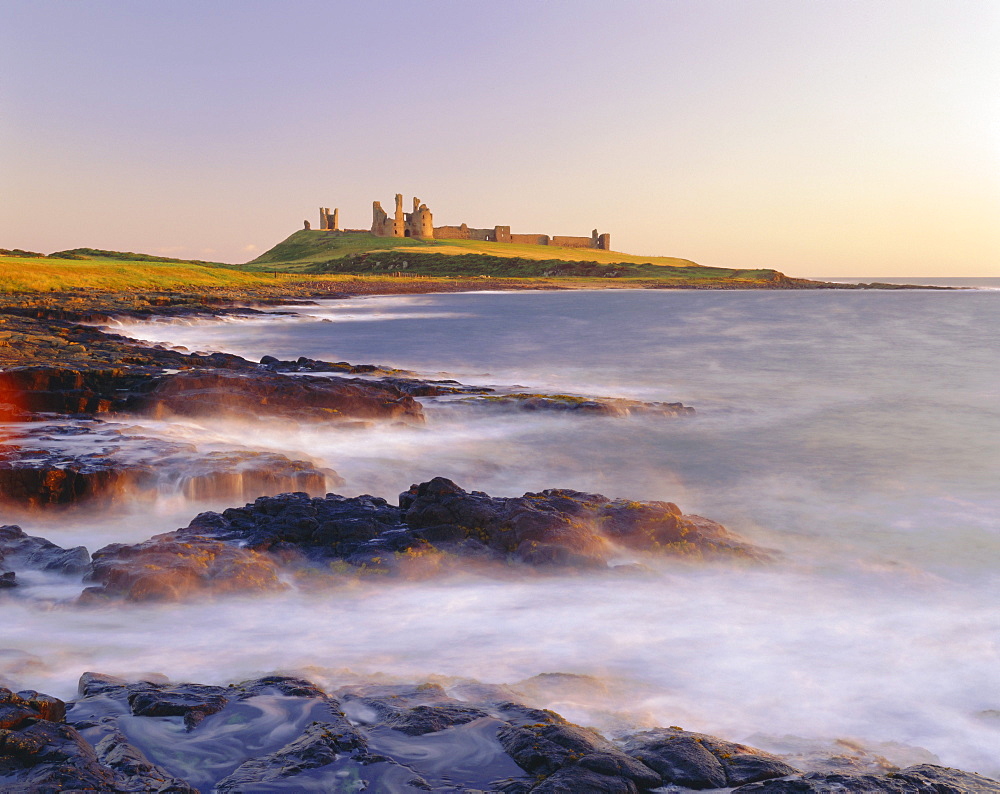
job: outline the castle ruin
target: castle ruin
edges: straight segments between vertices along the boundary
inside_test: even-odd
[[[505,243],[515,243],[604,250],[610,250],[610,233],[599,234],[595,228],[589,237],[561,236],[551,236],[543,234],[512,234],[509,226],[495,226],[491,228],[473,228],[464,223],[459,226],[433,226],[432,214],[427,205],[414,198],[411,212],[404,212],[402,194],[396,194],[394,211],[391,218],[378,201],[373,201],[373,218],[370,230],[342,230],[339,225],[339,209],[320,208],[320,230],[339,233],[369,233],[381,237],[413,238],[425,240],[436,239],[463,239]],[[304,228],[311,228],[307,220]]]

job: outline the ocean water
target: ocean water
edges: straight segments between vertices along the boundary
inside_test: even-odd
[[[639,291],[484,293],[380,297],[333,301],[255,320],[128,324],[119,329],[138,338],[200,350],[385,364],[484,385],[682,402],[697,409],[693,418],[597,417],[477,411],[446,401],[427,401],[424,427],[377,426],[352,433],[309,424],[277,428],[204,420],[129,422],[146,433],[212,448],[253,447],[318,461],[344,477],[344,495],[371,493],[391,499],[411,484],[439,475],[497,496],[561,486],[618,497],[671,500],[781,554],[776,563],[761,567],[664,563],[644,576],[596,575],[525,579],[460,576],[396,583],[381,582],[210,602],[81,610],[65,605],[66,584],[39,581],[31,596],[5,604],[0,679],[67,697],[83,669],[126,675],[149,672],[213,684],[281,669],[331,684],[355,676],[511,683],[551,671],[593,676],[599,685],[537,696],[570,719],[610,731],[640,725],[678,725],[777,750],[791,742],[854,741],[900,764],[931,760],[995,776],[1000,774],[1000,352],[1000,294],[986,289],[953,291],[733,292]],[[133,541],[183,525],[204,507],[167,494],[157,504],[115,514],[21,520],[24,529],[64,545]]]

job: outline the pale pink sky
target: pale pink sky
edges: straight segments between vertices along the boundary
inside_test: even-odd
[[[369,226],[371,200],[417,195],[431,206],[437,223],[510,224],[515,231],[568,234],[610,231],[616,251],[686,257],[706,265],[777,268],[793,275],[1000,276],[1000,4],[992,0],[657,0],[648,2],[572,0],[331,2],[327,0],[170,0],[6,0],[0,6],[0,246],[48,251],[85,246],[238,262],[248,260],[316,217],[318,205],[341,207],[342,226]]]

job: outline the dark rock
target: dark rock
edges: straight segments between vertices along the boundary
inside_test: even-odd
[[[716,523],[697,516],[684,516],[674,503],[610,500],[603,496],[562,489],[547,490],[517,498],[494,498],[480,492],[466,492],[446,478],[438,478],[415,486],[399,497],[407,525],[429,542],[452,542],[458,532],[518,561],[536,565],[605,566],[617,545],[643,551],[695,557],[722,556],[767,560],[767,552],[741,540]]]
[[[124,679],[94,672],[84,672],[78,682],[78,693],[84,697],[95,697],[105,695],[127,697],[128,682]]]
[[[503,704],[498,708],[506,716],[513,712],[521,724],[500,728],[497,737],[506,751],[522,769],[531,774],[546,776],[545,787],[532,790],[559,791],[632,791],[644,790],[660,785],[661,776],[641,762],[625,754],[618,747],[591,730],[570,724],[557,715],[546,711],[526,709],[519,714],[515,704]],[[526,723],[533,710],[544,722]]]
[[[141,792],[161,792],[165,794],[199,794],[198,790],[153,763],[119,731],[113,731],[98,742],[95,749],[100,762],[117,773],[123,782],[119,790]]]
[[[454,380],[425,380],[414,378],[387,377],[380,379],[382,383],[390,384],[410,395],[416,397],[431,397],[460,394],[488,394],[494,392],[492,388],[480,386],[466,385]]]
[[[514,498],[493,498],[482,492],[467,493],[448,479],[436,478],[401,495],[399,508],[373,496],[346,498],[331,493],[319,499],[300,492],[260,498],[243,507],[199,514],[188,527],[133,545],[113,544],[96,552],[87,580],[99,585],[84,592],[85,601],[109,596],[140,600],[170,600],[195,592],[228,592],[279,588],[278,570],[281,566],[319,564],[327,574],[331,560],[342,560],[359,571],[390,573],[431,551],[461,559],[498,560],[545,567],[604,567],[617,546],[623,546],[656,554],[734,557],[755,560],[768,559],[767,553],[727,532],[722,526],[703,518],[682,515],[675,504],[659,502],[631,502],[565,490],[550,490]]]
[[[350,374],[389,375],[413,375],[407,371],[384,366],[367,364],[355,365],[343,361],[339,362],[330,362],[301,357],[296,360],[280,360],[272,356],[265,356],[260,359],[260,365],[264,368],[273,372],[310,372],[323,373],[340,372]],[[392,385],[396,385],[394,380],[384,379]]]
[[[470,405],[484,408],[488,407],[526,411],[569,412],[592,415],[620,417],[635,414],[649,414],[673,417],[693,414],[695,410],[680,403],[646,402],[621,398],[583,397],[574,395],[517,392],[512,393],[469,398],[461,402]]]
[[[623,777],[608,776],[580,765],[569,765],[558,770],[529,790],[541,794],[580,794],[584,792],[596,794],[636,794],[640,789],[633,781]]]
[[[15,587],[18,585],[15,572],[11,571],[0,573],[0,589],[7,589]]]
[[[36,712],[43,719],[55,722],[64,722],[66,717],[66,705],[62,700],[33,690],[24,690],[16,693],[16,697],[24,703],[26,707]],[[0,701],[4,700],[2,694],[0,694]]]
[[[34,692],[15,693],[0,687],[0,791],[45,791],[82,790],[117,791],[114,772],[101,765],[93,749],[75,729],[58,721],[66,713],[62,701]]]
[[[109,506],[117,502],[172,489],[192,499],[253,498],[299,490],[319,495],[344,481],[333,471],[275,453],[245,450],[200,453],[194,446],[132,435],[116,426],[90,420],[72,425],[36,425],[8,437],[0,447],[0,501],[34,509],[73,505]]]
[[[407,735],[416,736],[439,731],[457,725],[461,725],[490,715],[488,711],[476,707],[458,704],[441,704],[437,705],[421,705],[397,712],[385,720],[384,724]]]
[[[975,774],[929,764],[922,764],[886,774],[834,774],[812,773],[796,777],[755,783],[733,789],[740,794],[828,794],[832,792],[843,792],[847,794],[999,794],[1000,782]]]
[[[250,549],[243,549],[233,544],[193,537],[181,539],[174,533],[166,533],[136,545],[112,544],[94,552],[92,568],[84,580],[97,584],[86,589],[81,596],[82,603],[98,603],[109,597],[124,598],[133,601],[172,601],[198,593],[220,594],[251,590],[264,591],[283,589],[276,561]]]
[[[157,417],[172,415],[191,416],[209,415],[241,417],[255,421],[262,416],[276,416],[297,419],[342,420],[346,418],[377,419],[422,420],[422,408],[412,397],[389,385],[360,379],[292,377],[263,371],[245,372],[230,370],[199,370],[179,373],[159,379],[150,392],[135,401],[134,408]]]
[[[13,525],[0,526],[0,559],[9,567],[14,567],[50,571],[70,575],[76,575],[88,570],[90,563],[90,556],[86,548],[81,546],[70,549],[64,549],[43,538],[27,535],[20,527]],[[14,582],[14,577],[10,576],[10,581]]]
[[[154,487],[157,479],[155,469],[150,465],[120,463],[112,460],[49,454],[39,457],[35,450],[3,450],[0,454],[0,501],[24,507],[34,508],[85,503],[107,503]]]
[[[501,728],[497,733],[497,737],[504,749],[519,766],[530,774],[546,776],[555,772],[570,760],[570,751],[538,735],[532,729],[510,726]]]
[[[344,481],[335,471],[305,462],[290,459],[278,453],[242,451],[212,452],[190,458],[179,468],[177,478],[180,489],[188,499],[256,498],[260,496],[275,496],[283,493],[302,492],[314,495],[324,495],[329,488],[343,485]]]
[[[739,786],[747,783],[794,774],[800,772],[769,753],[744,745],[723,741],[707,735],[689,732],[674,728],[660,728],[631,736],[623,742],[622,749],[629,755],[640,760],[660,774],[663,783],[697,789]]]
[[[556,713],[506,701],[491,704],[454,701],[439,685],[356,685],[337,690],[348,712],[367,709],[367,717],[353,726],[339,709],[339,702],[305,679],[272,675],[222,687],[170,683],[160,680],[131,681],[87,672],[80,681],[81,699],[72,705],[70,725],[59,724],[62,702],[30,690],[16,694],[0,688],[0,791],[68,790],[194,792],[341,790],[346,783],[374,791],[485,790],[508,792],[640,792],[665,786],[692,788],[732,788],[740,775],[755,774],[776,758],[751,747],[673,728],[642,732],[624,741],[624,750],[594,731],[571,724]],[[971,773],[926,764],[884,774],[801,773],[769,767],[768,774],[785,771],[785,776],[734,788],[739,794],[855,792],[859,794],[1000,794],[1000,783]],[[188,723],[188,734],[151,731],[137,723],[149,718],[199,715]],[[275,709],[286,714],[284,740],[273,720]],[[212,754],[211,765],[197,760],[205,751]],[[526,774],[523,778],[512,773],[514,761]]]
[[[134,393],[150,387],[159,374],[159,370],[148,367],[124,367],[96,368],[40,366],[23,366],[0,371],[0,393],[17,395],[17,403],[23,410],[34,413],[81,414],[105,413],[125,406]]]
[[[373,684],[350,685],[338,689],[335,694],[340,700],[357,699],[384,700],[393,704],[393,708],[407,708],[415,706],[436,703],[451,703],[455,702],[438,683],[423,683],[418,685]]]
[[[899,772],[886,774],[889,779],[901,781],[916,787],[919,794],[970,794],[976,792],[997,794],[1000,790],[1000,782],[977,774],[931,764],[921,764],[905,768]]]
[[[223,709],[228,702],[227,692],[226,688],[192,684],[186,684],[171,686],[148,684],[141,689],[129,693],[128,700],[132,713],[137,716],[157,717],[166,716],[182,716],[186,729],[191,730],[207,716]]]
[[[293,493],[271,498],[262,498],[241,508],[229,508],[221,514],[204,513],[196,518],[187,529],[179,530],[181,538],[203,533],[219,540],[236,541],[248,548],[259,551],[268,551],[293,546],[318,559],[338,558],[346,556],[389,530],[402,528],[400,511],[382,499],[366,495],[350,498],[329,494],[321,498],[309,498],[306,494]]]
[[[117,791],[115,774],[100,763],[93,748],[71,726],[40,720],[16,731],[0,729],[0,786],[9,791]]]
[[[312,698],[327,700],[336,703],[326,693],[307,680],[290,676],[270,675],[248,680],[235,684],[232,688],[239,699],[243,699],[276,693],[288,697]]]
[[[247,785],[259,791],[270,784],[272,791],[280,783],[283,790],[291,790],[295,777],[305,772],[337,764],[343,754],[365,749],[365,743],[355,732],[344,733],[342,726],[318,722],[312,724],[296,739],[277,751],[268,755],[248,760],[216,785],[215,790],[221,793],[243,791]]]

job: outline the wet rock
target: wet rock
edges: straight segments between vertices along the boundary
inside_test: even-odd
[[[408,735],[417,736],[442,730],[452,726],[465,724],[474,720],[490,716],[489,712],[483,709],[459,704],[440,704],[435,706],[422,705],[396,712],[385,720],[385,725]]]
[[[37,424],[11,434],[0,443],[0,501],[23,508],[50,508],[74,505],[107,506],[126,499],[140,499],[173,490],[193,499],[253,498],[295,491],[322,494],[344,482],[334,471],[276,453],[247,450],[199,452],[195,446],[132,434],[124,425],[88,420],[73,423]]]
[[[95,748],[96,755],[102,764],[116,772],[121,780],[119,791],[138,792],[161,792],[165,794],[199,794],[198,790],[153,763],[119,731],[113,731],[98,742]]]
[[[86,548],[82,546],[65,549],[43,538],[27,535],[18,525],[0,526],[0,562],[9,567],[49,571],[70,575],[77,575],[89,570],[90,556]]]
[[[182,541],[173,533],[166,533],[136,545],[112,544],[94,552],[92,566],[84,581],[96,583],[82,592],[81,603],[88,604],[100,603],[109,598],[122,598],[133,601],[172,601],[198,594],[220,594],[247,591],[270,591],[282,589],[277,562],[257,552],[230,544],[194,536]]]
[[[320,499],[300,492],[260,498],[243,507],[199,514],[189,526],[135,545],[113,544],[95,553],[87,580],[98,584],[84,593],[86,601],[110,595],[135,600],[174,599],[190,593],[277,589],[279,569],[307,564],[328,575],[331,561],[340,561],[359,571],[392,572],[436,555],[458,560],[490,560],[536,567],[602,568],[621,546],[655,554],[766,560],[768,553],[736,537],[716,523],[694,516],[684,516],[673,503],[612,501],[598,495],[555,489],[517,498],[494,498],[480,492],[467,493],[448,479],[438,478],[413,487],[400,497],[400,508],[370,495],[348,498],[329,493]]]
[[[931,764],[921,764],[905,768],[899,772],[886,774],[889,779],[901,781],[916,787],[921,794],[944,794],[944,792],[959,794],[975,792],[1000,792],[1000,782],[977,774]]]
[[[650,552],[699,557],[727,556],[761,560],[769,558],[767,552],[746,542],[705,518],[683,515],[674,503],[610,500],[601,495],[558,489],[526,494],[518,498],[494,498],[480,492],[467,493],[445,477],[414,486],[399,497],[407,525],[430,543],[453,543],[460,538],[476,540],[516,561],[537,565],[605,566],[615,552],[615,545]]]
[[[193,684],[169,686],[153,684],[147,684],[128,693],[128,702],[133,714],[137,716],[157,717],[162,716],[182,716],[186,729],[191,730],[207,716],[216,713],[224,708],[229,699],[225,688]]]
[[[26,766],[11,767],[10,751],[32,741],[34,780],[72,779],[77,788],[116,791],[290,791],[360,789],[376,791],[484,790],[510,792],[638,792],[661,788],[733,788],[749,758],[762,764],[781,760],[753,748],[705,735],[664,728],[633,735],[619,747],[594,731],[570,723],[556,713],[513,702],[458,702],[437,684],[411,685],[359,684],[342,688],[334,698],[303,678],[273,675],[220,687],[152,680],[132,681],[88,672],[80,680],[81,698],[71,705],[69,726],[58,723],[60,702],[37,693],[0,691],[0,751],[0,789],[27,779]],[[741,794],[761,792],[841,792],[908,794],[1000,794],[1000,782],[964,772],[926,764],[884,774],[800,773],[786,769],[787,775],[734,788]],[[715,760],[712,773],[667,779],[661,769],[682,767],[691,760],[694,745]],[[185,733],[161,724],[207,706],[211,712],[190,722]],[[339,707],[342,702],[349,716],[367,708],[367,718],[350,723]],[[79,785],[85,773],[102,783]],[[648,762],[635,757],[638,750],[648,755]],[[8,735],[21,737],[11,746]]]
[[[56,722],[64,722],[66,715],[66,704],[60,699],[32,690],[24,690],[16,693],[15,697],[27,707],[35,712],[43,719]],[[0,701],[4,696],[0,694]]]
[[[354,732],[344,733],[340,725],[316,722],[307,727],[299,737],[277,751],[262,757],[250,759],[217,784],[215,790],[221,793],[243,791],[248,785],[260,791],[262,786],[268,786],[270,791],[279,786],[284,790],[292,790],[299,775],[326,767],[331,767],[330,784],[334,783],[338,772],[342,772],[348,764],[340,763],[344,754],[365,748],[364,741]],[[413,777],[412,772],[406,777]]]
[[[183,372],[158,380],[153,389],[135,403],[137,409],[156,417],[174,415],[187,416],[220,415],[255,420],[262,416],[275,416],[303,420],[341,420],[348,418],[418,421],[422,420],[422,408],[409,395],[389,385],[358,379],[293,377],[263,371],[243,372],[228,370],[198,370]]]
[[[674,728],[662,728],[632,735],[623,742],[622,749],[629,755],[641,761],[660,775],[664,784],[700,789],[740,786],[748,783],[795,774],[800,772],[769,753],[744,745],[723,741],[707,735],[689,732]]]
[[[622,777],[605,775],[585,767],[581,764],[564,766],[529,790],[541,794],[579,794],[585,792],[596,794],[636,794],[640,789],[633,781]]]
[[[309,498],[306,494],[292,493],[269,498],[261,498],[241,508],[230,508],[220,513],[202,513],[185,530],[179,530],[179,536],[203,535],[221,540],[238,542],[245,547],[259,551],[278,551],[295,548],[317,559],[345,558],[366,543],[392,530],[401,528],[401,511],[380,498],[366,495],[350,498],[329,494],[323,497]]]
[[[61,701],[31,692],[27,698],[0,687],[0,791],[49,791],[80,790],[115,791],[117,782],[114,773],[100,763],[94,750],[75,729],[58,721],[48,719],[45,715],[58,719],[62,714]]]
[[[270,675],[252,679],[246,680],[232,686],[232,691],[227,690],[230,696],[234,695],[240,699],[246,699],[275,693],[288,697],[309,698],[327,700],[332,703],[336,704],[335,700],[331,698],[323,691],[307,680],[290,676],[276,675]]]
[[[661,776],[645,764],[626,754],[619,748],[594,731],[570,724],[556,714],[535,710],[545,722],[507,726],[499,730],[497,736],[506,751],[526,772],[547,777],[537,789],[551,792],[591,790],[595,791],[630,792],[652,788],[661,784]],[[505,714],[511,711],[509,703],[504,709]],[[529,714],[521,714],[522,721]]]
[[[9,589],[17,586],[16,577],[16,573],[12,571],[7,571],[0,574],[0,589]]]
[[[463,401],[467,405],[485,408],[511,409],[525,411],[568,412],[593,415],[618,417],[636,414],[647,414],[674,417],[694,414],[694,409],[680,403],[648,402],[620,398],[586,397],[574,395],[516,392],[469,398]]]
[[[150,387],[160,374],[158,369],[146,367],[79,368],[47,366],[22,366],[0,372],[0,394],[16,395],[17,402],[23,410],[34,413],[80,414],[98,414],[124,407],[136,392]]]
[[[414,378],[387,377],[381,379],[381,382],[390,384],[415,397],[431,397],[461,394],[488,394],[494,392],[493,388],[481,386],[466,385],[452,379],[438,380],[426,380]]]
[[[133,545],[113,544],[96,552],[87,580],[98,584],[84,593],[86,600],[109,596],[137,600],[171,600],[199,592],[219,593],[246,590],[273,590],[283,587],[278,578],[279,566],[347,557],[368,541],[398,524],[401,513],[383,500],[366,496],[349,499],[331,494],[321,498],[311,498],[303,492],[262,498],[242,508],[230,508],[222,513],[206,512],[196,517],[188,527]]]
[[[79,457],[56,453],[43,453],[29,448],[12,451],[0,450],[0,502],[27,508],[38,508],[87,503],[106,503],[154,487],[157,480],[154,466],[85,456]]]
[[[848,794],[997,794],[1000,790],[1000,782],[976,774],[929,764],[923,764],[884,774],[834,774],[812,773],[796,777],[755,783],[733,789],[740,794],[826,794],[830,792],[844,792]]]
[[[304,372],[327,373],[338,372],[350,374],[385,375],[414,375],[408,371],[385,366],[368,364],[355,365],[348,362],[330,362],[301,357],[296,360],[280,360],[272,356],[265,356],[260,359],[260,366],[270,371],[283,373],[290,372]]]
[[[177,468],[177,479],[180,490],[190,499],[256,498],[260,496],[274,496],[290,492],[302,492],[313,495],[326,494],[329,488],[343,485],[344,481],[335,471],[303,461],[293,460],[279,453],[244,451],[219,451],[200,455],[179,464]]]

